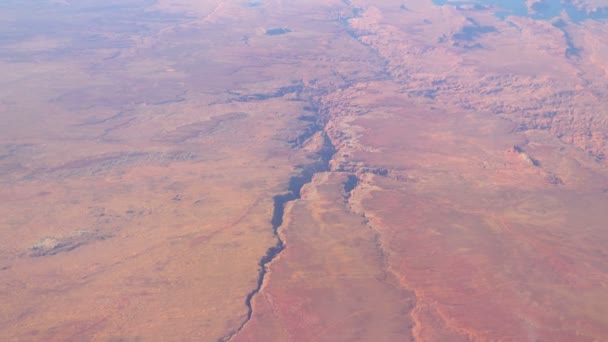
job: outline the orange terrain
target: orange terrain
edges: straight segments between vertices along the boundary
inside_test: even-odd
[[[0,341],[608,341],[608,127],[608,3],[598,0],[512,1],[513,8],[500,8],[497,1],[369,1],[365,0],[257,1],[130,0],[105,2],[68,0],[30,3],[6,2],[0,8],[0,68]]]

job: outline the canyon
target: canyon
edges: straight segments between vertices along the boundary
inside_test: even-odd
[[[548,1],[521,1],[507,9],[501,1],[314,0],[310,1],[130,0],[126,1],[66,0],[0,4],[0,23],[11,29],[0,32],[0,235],[0,339],[10,341],[132,341],[145,340],[232,341],[598,341],[608,339],[608,231],[608,106],[608,1],[590,0]]]

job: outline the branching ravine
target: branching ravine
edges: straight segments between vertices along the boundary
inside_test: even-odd
[[[364,184],[362,179],[352,174],[344,184],[345,196],[345,201],[349,210],[350,210],[352,214],[360,217],[367,228],[373,232],[378,252],[382,257],[383,267],[388,273],[390,273],[398,279],[397,275],[390,268],[387,255],[381,241],[381,234],[372,224],[364,211],[355,209],[353,202],[353,193],[360,189],[361,185]]]
[[[411,295],[413,297],[410,310],[409,311],[413,322],[416,323],[414,315],[414,310],[418,304],[418,298],[416,291],[404,284],[400,276],[391,266],[388,253],[387,253],[382,241],[382,235],[379,230],[375,227],[367,216],[360,202],[358,211],[353,202],[355,198],[354,194],[358,191],[360,191],[361,186],[365,184],[365,181],[354,174],[348,176],[347,180],[344,184],[345,202],[352,214],[360,217],[367,228],[371,230],[374,234],[375,246],[382,260],[382,267],[384,271],[388,276],[392,277],[395,283],[389,283],[390,285],[395,286]],[[361,168],[357,174],[367,173],[365,168]],[[414,329],[410,330],[414,338]],[[377,175],[375,177],[383,177]]]

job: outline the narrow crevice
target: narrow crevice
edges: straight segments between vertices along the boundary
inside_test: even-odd
[[[325,172],[330,170],[330,162],[335,153],[335,148],[324,131],[324,124],[319,116],[317,122],[314,126],[317,130],[313,133],[322,132],[323,140],[323,145],[317,154],[317,160],[310,164],[299,167],[300,171],[298,175],[290,177],[286,193],[273,196],[273,209],[271,221],[272,230],[276,240],[276,244],[268,249],[263,257],[259,260],[259,271],[257,283],[254,289],[247,294],[245,301],[248,310],[246,319],[242,322],[240,326],[229,334],[219,339],[218,342],[226,342],[230,340],[240,332],[251,319],[253,315],[253,310],[252,303],[253,299],[260,291],[263,285],[268,268],[268,264],[274,260],[285,248],[285,243],[281,238],[278,231],[283,224],[285,212],[285,207],[287,203],[301,198],[301,189],[307,184],[310,183],[316,173]]]
[[[347,176],[347,180],[343,183],[344,196],[346,203],[350,199],[352,191],[356,188],[360,181],[360,180],[356,175],[352,174]]]
[[[315,134],[324,128],[316,120],[310,122],[305,128],[302,133],[295,138],[289,141],[292,148],[299,148],[303,146],[306,142],[309,139]],[[302,116],[297,119],[307,122],[309,117],[309,116]]]
[[[381,55],[380,51],[369,43],[368,43],[361,39],[363,37],[376,35],[376,32],[365,30],[359,30],[353,27],[350,22],[351,19],[362,18],[365,11],[365,9],[361,7],[357,7],[353,5],[351,0],[342,0],[343,4],[351,10],[351,13],[346,15],[343,14],[338,16],[336,20],[345,29],[345,33],[362,45],[371,50],[371,52],[382,62],[382,68],[378,78],[380,80],[388,80],[392,79],[392,75],[389,69],[389,62],[385,57]]]
[[[567,58],[574,58],[581,57],[580,54],[582,49],[576,46],[574,42],[573,38],[568,31],[567,22],[562,19],[557,19],[552,25],[561,31],[565,40],[566,45],[565,56]]]
[[[261,101],[275,98],[279,98],[284,96],[288,94],[295,94],[296,97],[299,97],[304,88],[303,82],[296,82],[295,84],[287,86],[282,87],[271,93],[257,93],[253,94],[241,95],[231,101],[238,102],[248,102]]]

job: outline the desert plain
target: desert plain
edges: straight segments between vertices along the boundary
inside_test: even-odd
[[[601,0],[529,1],[333,0],[282,1],[156,0],[59,0],[0,3],[0,326],[0,341],[608,341],[608,2]]]

